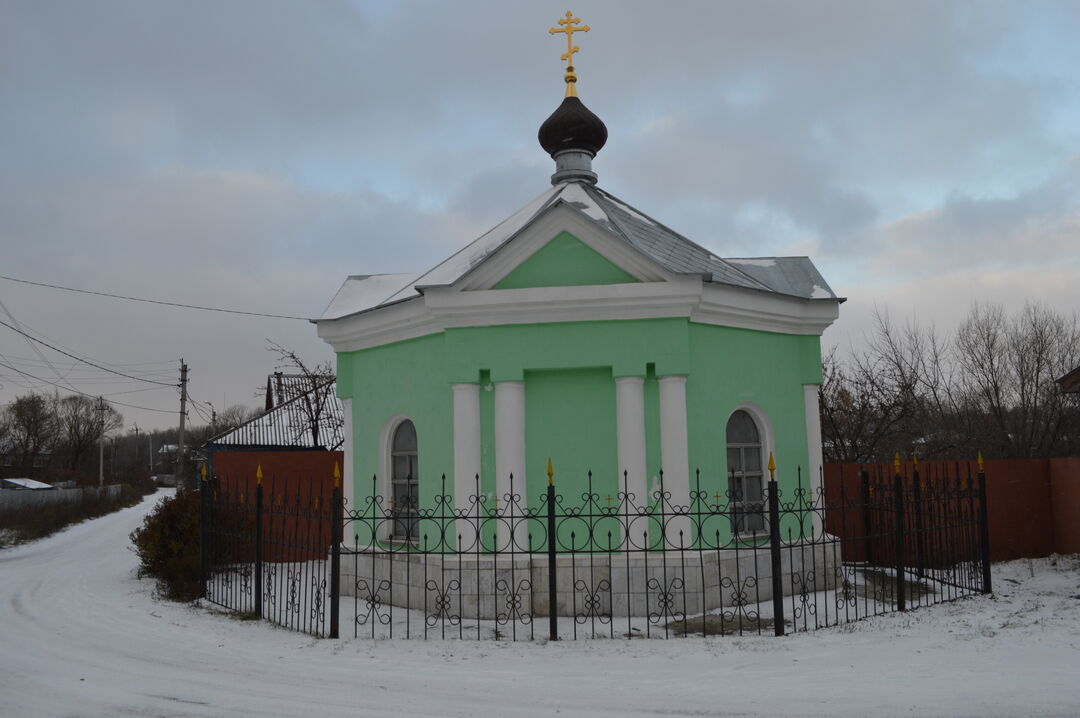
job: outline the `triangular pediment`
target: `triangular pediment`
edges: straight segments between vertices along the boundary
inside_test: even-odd
[[[515,289],[545,287],[599,285],[637,283],[638,279],[568,232],[563,230],[492,286],[492,289]]]
[[[665,281],[673,276],[660,265],[570,203],[557,200],[542,210],[514,236],[482,259],[453,286],[460,290],[516,289],[573,286],[606,285]]]

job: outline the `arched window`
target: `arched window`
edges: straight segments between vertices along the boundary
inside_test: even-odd
[[[391,483],[392,501],[391,508],[393,516],[392,538],[416,539],[419,531],[417,510],[418,504],[418,479],[417,436],[415,427],[412,421],[404,420],[395,429],[391,444]]]
[[[727,461],[731,503],[734,519],[734,528],[737,533],[763,531],[765,527],[763,508],[763,473],[762,444],[759,429],[752,416],[745,410],[736,410],[728,420],[726,431]]]

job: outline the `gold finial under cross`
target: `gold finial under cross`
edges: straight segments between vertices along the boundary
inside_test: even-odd
[[[561,59],[567,61],[565,80],[567,84],[566,97],[577,97],[575,86],[577,78],[574,70],[572,56],[581,49],[572,43],[572,36],[574,32],[586,32],[590,30],[590,25],[577,25],[581,18],[574,17],[572,12],[568,10],[563,18],[558,19],[558,23],[561,27],[549,28],[549,34],[565,33],[567,40],[567,52],[561,55]]]

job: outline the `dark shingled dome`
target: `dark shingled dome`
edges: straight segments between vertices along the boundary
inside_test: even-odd
[[[566,150],[584,150],[594,155],[605,145],[607,138],[607,129],[603,122],[582,103],[578,97],[566,97],[561,104],[544,122],[539,129],[538,136],[539,141],[544,150],[554,157],[556,153]]]

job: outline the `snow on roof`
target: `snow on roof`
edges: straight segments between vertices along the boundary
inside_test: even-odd
[[[425,273],[359,276],[349,277],[319,319],[335,319],[418,296],[425,288],[453,284],[509,241],[535,218],[558,203],[577,211],[594,224],[627,243],[672,273],[702,275],[707,281],[808,299],[838,299],[808,257],[782,257],[722,259],[598,187],[578,182],[566,182],[553,186],[480,237]]]
[[[401,273],[397,274],[386,274],[350,276],[342,286],[321,315],[319,319],[332,319],[368,309],[388,303],[392,297],[407,290],[412,292],[400,298],[419,295],[413,288],[421,273]]]
[[[31,479],[27,478],[9,478],[1,480],[5,483],[16,486],[22,489],[43,490],[50,489],[54,489],[55,487],[49,484]]]

